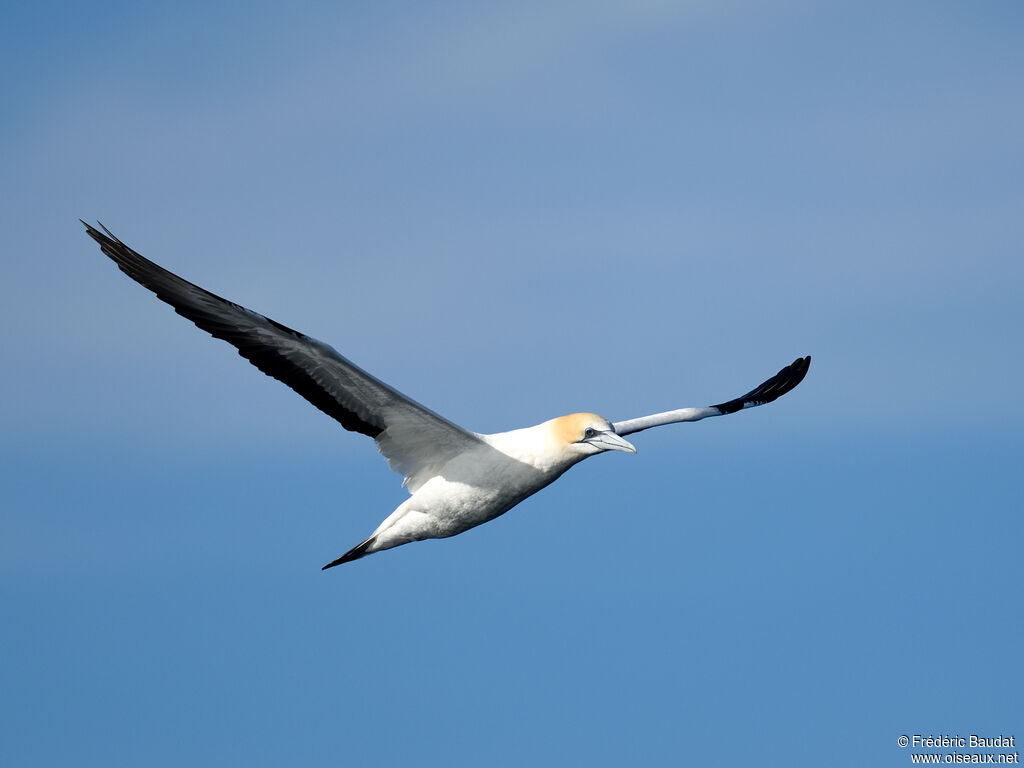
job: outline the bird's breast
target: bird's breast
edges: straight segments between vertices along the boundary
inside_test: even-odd
[[[449,536],[493,519],[507,511],[557,478],[562,472],[538,466],[509,455],[488,442],[483,442],[479,449],[464,453],[447,462],[440,472],[419,488],[405,504],[409,508],[428,514],[438,529],[433,535]]]

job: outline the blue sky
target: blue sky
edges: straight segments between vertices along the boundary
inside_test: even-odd
[[[408,4],[40,4],[10,10],[0,60],[6,234],[0,429],[0,760],[4,765],[359,764],[371,765],[681,764],[906,765],[900,734],[1023,734],[1020,487],[1024,208],[1024,15],[1018,3],[650,3]],[[404,496],[370,441],[338,426],[123,277],[85,236],[77,218],[99,219],[137,250],[199,284],[324,340],[399,389],[472,430],[499,431],[586,409],[615,420],[742,394],[800,354],[815,356],[808,379],[789,397],[750,413],[638,434],[638,454],[593,458],[501,519],[453,539],[405,547],[321,574],[319,567],[361,540]]]

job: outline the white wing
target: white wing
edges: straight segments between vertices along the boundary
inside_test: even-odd
[[[811,358],[807,356],[798,359],[745,395],[720,404],[711,406],[679,409],[614,423],[613,426],[617,434],[624,435],[671,423],[696,421],[709,417],[733,413],[740,410],[765,404],[771,402],[795,388],[804,378],[808,370]]]
[[[373,437],[392,469],[403,476],[412,493],[452,457],[483,443],[478,436],[446,420],[359,368],[326,344],[215,295],[171,273],[126,246],[104,228],[105,234],[84,223],[88,233],[123,272],[150,290],[201,329],[235,346],[240,354],[266,374],[288,385],[319,409],[339,422],[344,428]]]

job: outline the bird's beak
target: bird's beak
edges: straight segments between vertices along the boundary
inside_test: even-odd
[[[613,432],[607,431],[600,432],[585,441],[598,447],[604,450],[614,450],[632,453],[637,453],[636,448],[630,443]]]

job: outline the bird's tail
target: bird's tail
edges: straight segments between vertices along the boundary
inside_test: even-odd
[[[335,560],[322,567],[322,571],[341,564],[359,559],[375,551],[371,549],[376,540],[376,535],[373,535]]]

